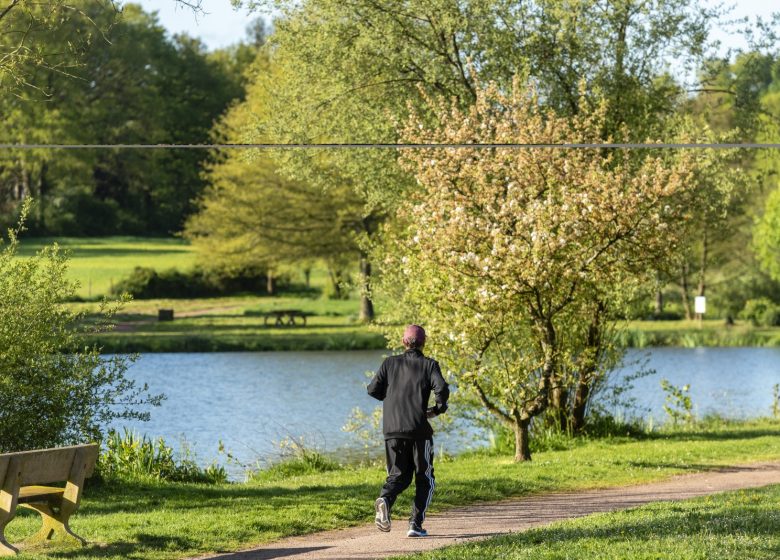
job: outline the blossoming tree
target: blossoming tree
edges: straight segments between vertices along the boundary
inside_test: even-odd
[[[482,406],[515,433],[515,460],[530,460],[529,429],[532,419],[546,410],[556,389],[565,384],[564,377],[589,385],[598,366],[598,356],[588,356],[588,339],[606,323],[611,298],[654,266],[670,258],[684,233],[696,187],[691,171],[695,159],[692,153],[635,152],[599,149],[507,148],[435,148],[406,151],[402,162],[415,176],[419,187],[400,207],[396,229],[388,233],[388,256],[384,267],[385,287],[397,296],[397,310],[415,315],[429,327],[432,351],[446,363],[463,396]],[[464,110],[444,99],[429,99],[427,112],[415,112],[401,130],[404,142],[446,144],[584,144],[602,141],[607,108],[583,109],[575,117],[565,118],[543,109],[533,91],[516,80],[509,93],[492,84],[479,88],[476,104]]]

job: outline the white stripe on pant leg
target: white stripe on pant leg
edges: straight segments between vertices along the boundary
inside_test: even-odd
[[[431,475],[432,465],[432,455],[431,440],[426,440],[425,453],[426,459],[428,463],[427,468],[425,474],[429,481],[430,487],[429,493],[426,501],[425,508],[422,513],[422,517],[424,522],[426,512],[429,505],[431,501],[434,490],[435,484],[434,480]]]

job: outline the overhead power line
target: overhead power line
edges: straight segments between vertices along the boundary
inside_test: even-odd
[[[413,149],[460,149],[780,149],[780,143],[554,143],[550,144],[540,143],[323,143],[232,143],[210,144],[53,144],[0,143],[0,150],[213,150],[249,149],[266,150],[324,149],[398,149],[402,150]]]

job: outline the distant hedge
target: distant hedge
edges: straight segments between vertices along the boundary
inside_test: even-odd
[[[182,272],[174,268],[159,272],[152,268],[144,267],[136,267],[131,274],[114,285],[113,290],[115,294],[128,293],[136,299],[215,297],[240,293],[266,293],[267,278],[264,274],[248,273],[229,278],[206,272],[202,269],[197,267],[187,272]],[[277,285],[284,285],[284,278]]]

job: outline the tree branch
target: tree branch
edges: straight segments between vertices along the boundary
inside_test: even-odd
[[[0,20],[1,20],[6,17],[11,10],[16,6],[18,5],[21,0],[12,0],[11,4],[10,4],[1,12],[0,13]]]

